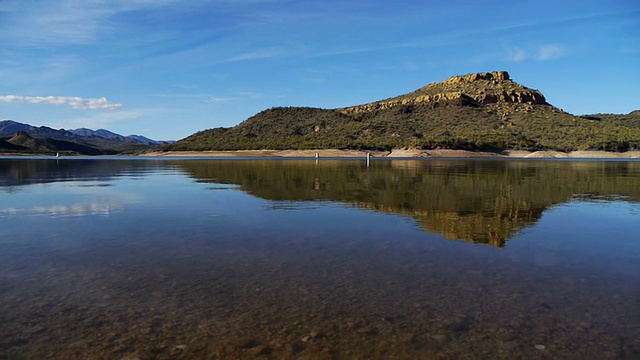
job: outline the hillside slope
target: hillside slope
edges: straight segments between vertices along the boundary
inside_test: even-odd
[[[199,132],[161,149],[168,151],[236,150],[249,149],[323,149],[328,148],[374,150],[387,150],[399,148],[489,150],[557,150],[561,151],[592,150],[622,151],[640,149],[640,128],[633,122],[614,117],[578,117],[567,113],[549,104],[542,93],[512,81],[507,72],[498,71],[451,77],[443,82],[433,83],[403,95],[362,105],[336,109],[326,109],[295,107],[272,108],[261,112],[232,128],[217,128]]]
[[[601,121],[613,123],[629,127],[640,128],[640,110],[630,112],[629,114],[597,114],[580,116],[585,119]]]

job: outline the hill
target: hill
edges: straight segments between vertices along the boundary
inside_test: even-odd
[[[640,149],[640,126],[634,113],[622,118],[618,116],[574,116],[549,104],[541,92],[513,82],[505,70],[451,77],[442,82],[433,83],[406,94],[366,104],[343,108],[325,109],[302,107],[282,107],[265,110],[234,127],[205,130],[161,148],[166,151],[240,150],[247,149],[330,149],[388,150],[402,148],[486,150],[553,150],[564,151],[587,150],[623,151]]]
[[[4,139],[6,143],[0,142],[0,151],[7,152],[39,152],[35,149],[39,148],[46,152],[57,150],[69,151],[85,155],[106,154],[129,153],[145,150],[169,143],[168,142],[156,141],[137,135],[124,136],[104,129],[94,130],[84,128],[72,130],[58,130],[43,126],[38,127],[9,120],[0,121],[0,138]],[[7,145],[6,141],[19,133],[23,133],[35,140],[40,140],[43,146],[17,148]],[[34,143],[29,140],[29,144]],[[75,145],[65,144],[70,143]]]
[[[640,110],[630,112],[629,114],[600,114],[586,115],[580,117],[590,120],[603,121],[617,124],[629,127],[640,128]]]

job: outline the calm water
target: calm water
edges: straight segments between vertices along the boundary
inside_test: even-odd
[[[367,168],[363,160],[263,160],[79,159],[0,159],[0,359],[224,359],[253,358],[294,359],[474,359],[561,358],[634,359],[640,356],[640,162],[596,161],[375,160]]]

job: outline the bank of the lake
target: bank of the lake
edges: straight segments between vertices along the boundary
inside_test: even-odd
[[[330,149],[318,149],[316,150],[245,150],[223,151],[182,151],[150,152],[140,156],[179,156],[195,157],[199,156],[206,157],[316,157],[342,157],[365,157],[367,153],[374,157],[388,157],[392,158],[403,157],[419,158],[426,157],[455,158],[570,158],[581,159],[585,158],[620,159],[640,159],[640,151],[618,152],[592,151],[575,151],[571,152],[549,151],[540,151],[532,152],[528,151],[510,150],[499,152],[488,152],[461,150],[438,149],[434,150],[410,149],[395,149],[391,151],[373,151]]]

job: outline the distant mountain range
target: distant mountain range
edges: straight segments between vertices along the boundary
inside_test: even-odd
[[[603,114],[575,116],[549,104],[541,92],[513,82],[506,71],[491,72],[454,76],[441,82],[432,83],[406,94],[362,105],[333,109],[323,109],[307,107],[279,107],[265,110],[231,128],[217,128],[201,131],[174,143],[161,147],[166,151],[240,150],[249,149],[330,149],[387,150],[405,148],[432,149],[457,149],[490,151],[513,150],[555,150],[559,151],[600,150],[621,152],[640,149],[640,110],[625,115]]]
[[[94,130],[83,128],[71,130],[58,130],[43,126],[38,127],[9,120],[0,121],[0,152],[11,153],[48,153],[59,152],[71,154],[97,155],[106,154],[133,153],[172,143],[168,141],[157,141],[138,135],[124,136],[104,129]]]

